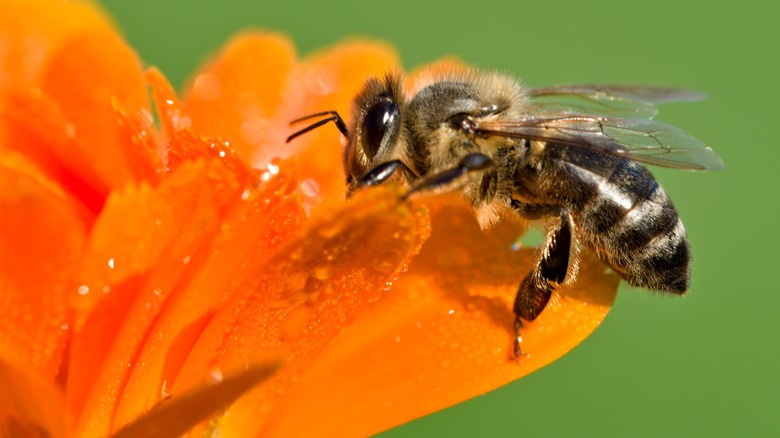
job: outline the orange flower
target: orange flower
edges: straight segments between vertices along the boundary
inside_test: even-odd
[[[3,0],[0,4],[0,283],[0,429],[6,434],[48,434],[52,436],[175,435],[194,427],[226,436],[271,435],[368,435],[459,402],[528,374],[568,352],[600,324],[614,298],[618,280],[595,261],[584,260],[577,286],[558,290],[544,313],[524,330],[524,349],[531,356],[511,361],[511,304],[519,279],[535,257],[534,249],[510,250],[508,245],[521,231],[516,224],[504,224],[483,233],[469,213],[450,207],[429,213],[425,206],[400,201],[394,187],[366,190],[345,202],[340,142],[336,129],[321,129],[285,145],[289,119],[330,108],[346,114],[350,99],[366,78],[399,66],[393,50],[381,44],[352,41],[299,61],[287,39],[275,34],[248,33],[235,39],[196,76],[181,102],[158,70],[143,72],[137,58],[94,7],[58,0],[27,2]],[[148,88],[159,119],[159,129],[154,123]]]

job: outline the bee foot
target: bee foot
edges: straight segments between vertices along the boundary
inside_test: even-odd
[[[522,352],[521,344],[523,340],[520,332],[523,328],[523,324],[520,318],[516,318],[514,325],[514,330],[513,349],[513,353],[512,360],[519,360],[523,357],[527,355]]]

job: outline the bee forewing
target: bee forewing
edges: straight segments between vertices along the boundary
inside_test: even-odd
[[[705,96],[699,93],[675,88],[620,85],[567,85],[538,88],[530,90],[530,96],[532,112],[564,112],[582,114],[596,114],[606,116],[653,118],[657,113],[657,105],[670,102],[700,100]]]
[[[646,163],[670,168],[690,170],[716,170],[724,167],[723,161],[714,151],[699,140],[675,127],[655,120],[636,118],[611,118],[592,116],[558,115],[532,115],[522,120],[498,120],[481,122],[475,131],[480,133],[542,141],[573,147],[587,148],[602,153]]]

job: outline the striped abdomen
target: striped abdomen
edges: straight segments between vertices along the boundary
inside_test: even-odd
[[[621,275],[630,285],[681,294],[687,290],[689,283],[690,250],[684,227],[671,201],[652,175],[644,166],[632,161],[605,156],[588,151],[577,151],[565,150],[565,161],[557,161],[554,172],[558,174],[558,191],[556,197],[562,197],[561,204],[570,210],[581,242],[595,250],[601,259]]]

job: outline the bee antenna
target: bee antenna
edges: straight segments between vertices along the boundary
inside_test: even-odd
[[[294,133],[287,138],[285,142],[289,142],[301,135],[319,127],[329,122],[333,122],[344,137],[348,137],[348,130],[341,116],[335,111],[326,111],[314,114],[313,114],[296,119],[290,122],[290,126],[313,118],[326,116],[328,116]]]

